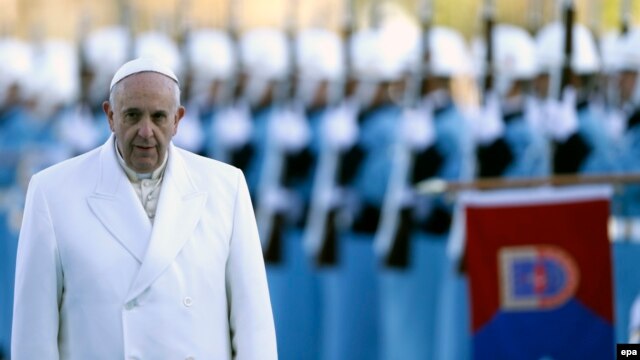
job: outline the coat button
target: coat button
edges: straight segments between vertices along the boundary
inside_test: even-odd
[[[191,307],[193,303],[192,298],[188,297],[185,297],[183,300],[183,302],[184,306],[189,307]]]

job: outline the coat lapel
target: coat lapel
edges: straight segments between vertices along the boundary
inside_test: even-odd
[[[112,235],[138,262],[142,263],[146,250],[146,245],[152,230],[151,223],[143,209],[142,205],[122,168],[118,163],[115,152],[114,138],[113,134],[102,147],[100,153],[100,171],[98,183],[95,192],[88,197],[89,206],[95,215]]]
[[[160,195],[159,202],[148,248],[141,267],[127,297],[128,302],[137,296],[153,283],[158,276],[172,263],[193,232],[201,217],[206,201],[207,196],[205,192],[199,191],[194,185],[189,177],[186,165],[175,147],[171,144],[169,152],[169,157]]]

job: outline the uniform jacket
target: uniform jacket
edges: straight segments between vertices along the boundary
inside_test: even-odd
[[[155,219],[152,225],[123,170],[116,160],[113,135],[104,145],[92,151],[49,168],[33,176],[28,190],[24,218],[18,246],[12,346],[12,359],[29,359],[273,359],[277,358],[274,328],[262,255],[254,216],[245,180],[239,169],[191,153],[171,145]]]

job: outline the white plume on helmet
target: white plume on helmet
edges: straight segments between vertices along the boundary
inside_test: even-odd
[[[251,104],[256,104],[260,102],[272,82],[275,81],[284,80],[289,73],[290,67],[289,45],[285,34],[280,30],[273,28],[257,28],[244,33],[240,40],[240,58],[243,70],[248,76],[248,82],[246,88],[246,96]]]
[[[111,79],[119,67],[129,59],[131,47],[131,40],[128,32],[124,27],[118,26],[110,26],[98,29],[89,33],[83,41],[83,55],[86,62],[93,73],[94,77],[89,89],[89,98],[98,102],[102,101],[108,92],[109,86]]]
[[[277,29],[267,28],[257,28],[249,31],[242,36],[240,42],[241,61],[245,71],[252,77],[260,78],[269,81],[283,79],[287,74],[290,66],[289,61],[287,40],[285,34]]]
[[[236,72],[236,56],[232,41],[230,37],[227,33],[214,29],[200,29],[191,33],[187,41],[187,52],[189,65],[197,78],[204,80],[225,80],[230,78]]]
[[[28,81],[34,66],[33,67],[34,56],[33,49],[30,44],[15,38],[5,38],[0,41],[0,105],[4,103],[6,94],[10,87],[16,85],[24,91],[24,87]]]
[[[429,66],[430,74],[441,77],[449,78],[457,75],[472,74],[472,62],[468,47],[462,35],[454,29],[441,26],[433,26],[429,32],[429,49],[430,53]]]
[[[129,55],[130,43],[129,34],[125,28],[118,26],[111,26],[98,29],[90,33],[84,40],[84,57],[90,67],[98,76],[110,79],[122,63],[127,62]]]
[[[331,31],[319,28],[311,28],[301,31],[296,39],[296,59],[300,70],[301,76],[306,79],[317,80],[330,80],[335,81],[340,79],[344,74],[344,60],[342,44],[340,39],[337,34]]]
[[[532,36],[524,29],[513,25],[504,24],[500,24],[494,27],[492,35],[493,47],[493,59],[492,70],[495,75],[496,83],[496,89],[500,95],[504,95],[510,88],[514,81],[533,79],[538,72],[538,63],[536,57],[536,51],[535,42]],[[484,74],[486,71],[486,46],[483,40],[477,38],[473,43],[474,58],[476,62],[477,74]]]
[[[562,67],[564,56],[564,42],[565,36],[564,25],[558,22],[554,22],[543,27],[536,36],[537,56],[542,71],[556,71]],[[571,65],[573,72],[580,75],[596,73],[600,70],[601,64],[595,41],[589,30],[583,24],[573,24],[573,47],[571,57]]]
[[[602,69],[604,73],[612,74],[621,70],[623,66],[623,58],[622,54],[623,42],[618,32],[616,31],[607,31],[600,39],[600,50],[602,62]]]
[[[634,27],[629,30],[629,32],[619,38],[618,46],[619,46],[618,50],[620,61],[619,65],[621,70],[640,71],[640,27]]]
[[[398,18],[387,21],[378,28],[362,30],[354,34],[350,48],[355,75],[363,79],[376,82],[398,80],[415,65],[416,46],[419,38],[419,28],[415,23],[403,18]]]
[[[63,40],[50,39],[42,43],[37,51],[34,66],[34,71],[29,76],[27,88],[28,96],[38,103],[38,111],[46,116],[57,107],[68,105],[77,100],[79,93],[79,65],[77,53],[75,46],[71,43]]]
[[[153,58],[167,66],[180,78],[182,73],[182,61],[179,49],[176,43],[167,35],[159,32],[151,31],[140,34],[136,39],[135,48],[135,58]]]

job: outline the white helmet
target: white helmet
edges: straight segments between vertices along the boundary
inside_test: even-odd
[[[301,30],[296,39],[296,54],[297,62],[302,78],[316,80],[330,80],[335,81],[340,79],[344,74],[344,60],[342,44],[341,40],[335,32],[318,28]]]
[[[166,66],[172,69],[177,76],[180,77],[182,70],[181,58],[179,49],[176,43],[169,37],[163,33],[155,32],[146,32],[139,35],[136,40],[135,49],[135,58],[154,58]]]
[[[622,57],[622,39],[617,31],[609,31],[602,36],[600,40],[600,50],[602,62],[602,68],[603,72],[611,74],[621,70],[623,60]]]
[[[361,78],[374,81],[390,81],[399,79],[415,65],[417,50],[417,45],[419,41],[419,30],[416,24],[402,19],[395,19],[387,22],[380,28],[363,30],[354,34],[350,50],[355,74]]]
[[[110,79],[120,66],[128,60],[131,54],[129,54],[130,44],[129,34],[125,28],[117,26],[111,26],[98,29],[90,33],[83,41],[84,51],[83,55],[88,64],[98,76]]]
[[[430,57],[429,70],[432,75],[448,78],[456,75],[472,73],[472,64],[469,50],[462,35],[455,30],[447,27],[435,26],[429,30],[429,45]]]
[[[0,40],[0,104],[3,104],[7,92],[11,86],[16,85],[23,88],[31,75],[34,67],[34,55],[32,45],[14,38],[7,38]]]
[[[547,25],[540,30],[536,37],[537,53],[537,57],[542,71],[556,71],[562,67],[564,54],[564,40],[565,36],[564,25],[558,22]],[[598,72],[601,66],[595,41],[588,29],[583,24],[574,24],[573,29],[573,48],[571,62],[571,66],[574,73],[579,74],[589,74]]]
[[[266,28],[262,28],[249,31],[242,36],[240,42],[241,61],[245,70],[251,77],[260,78],[267,81],[283,79],[287,75],[290,66],[289,62],[287,38],[283,32],[276,29]]]
[[[538,71],[538,65],[536,59],[536,49],[533,37],[525,30],[516,26],[505,24],[501,24],[494,27],[492,35],[493,47],[493,72],[495,75],[496,89],[498,93],[504,95],[510,88],[515,80],[529,80],[534,78]],[[473,41],[472,46],[478,74],[484,74],[486,70],[486,46],[483,39],[478,38]]]
[[[189,34],[186,46],[187,46],[188,59],[190,67],[194,73],[195,78],[207,81],[216,80],[223,80],[231,78],[236,70],[236,56],[233,42],[227,33],[213,29],[201,29]]]
[[[41,109],[46,112],[53,109],[58,106],[69,105],[77,100],[79,93],[79,63],[76,48],[72,43],[62,40],[55,40],[51,39],[44,42],[38,50],[34,69],[34,73],[30,75],[30,95],[38,102]]]
[[[119,67],[128,60],[131,55],[131,41],[129,33],[125,28],[118,26],[111,26],[98,29],[90,33],[83,41],[83,55],[87,64],[93,72],[94,77],[90,85],[88,97],[95,102],[102,102],[108,92],[111,79]]]
[[[536,74],[538,70],[538,65],[535,57],[536,51],[534,39],[526,30],[516,26],[505,24],[501,24],[494,27],[492,35],[493,45],[493,71],[498,76],[504,76],[514,80],[523,79],[532,79]],[[485,73],[485,66],[486,48],[483,39],[475,39],[473,46],[479,75]]]
[[[619,38],[619,55],[620,61],[619,65],[621,70],[640,71],[640,27],[635,27],[630,29],[628,33]]]

